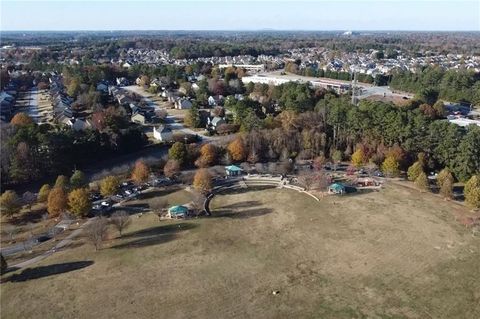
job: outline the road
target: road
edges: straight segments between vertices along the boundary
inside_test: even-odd
[[[23,112],[30,116],[37,124],[41,122],[41,116],[39,112],[38,105],[38,90],[35,86],[27,92],[23,93],[16,103],[17,110],[20,112]]]
[[[51,249],[44,253],[31,259],[24,261],[14,265],[10,266],[11,268],[18,269],[24,268],[36,263],[46,258],[54,253],[60,249],[66,246],[71,243],[73,239],[79,235],[83,230],[86,227],[96,219],[92,218],[85,222],[82,226],[75,230]]]
[[[201,134],[198,132],[186,127],[181,123],[177,117],[171,115],[167,115],[166,122],[173,132],[180,132],[186,134],[201,135],[203,141],[207,141],[214,140],[220,138],[217,136],[208,136]],[[165,110],[168,112],[167,108],[162,107],[155,102],[150,99],[151,94],[147,92],[140,87],[136,85],[129,86],[121,87],[126,90],[134,93],[142,97],[142,100],[148,104],[149,106],[154,107],[156,111],[159,110]]]

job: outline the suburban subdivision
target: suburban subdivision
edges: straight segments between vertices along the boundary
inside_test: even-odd
[[[356,3],[325,1],[302,2],[294,22],[281,18],[290,13],[293,2],[118,2],[36,2],[21,8],[14,2],[3,2],[0,41],[1,246],[0,318],[480,318],[480,6],[474,2],[433,1],[437,9],[427,9],[424,1],[399,2],[361,1],[383,17],[376,20],[365,17],[353,20]],[[460,26],[440,25],[430,16],[420,25],[431,31],[414,31],[409,24],[386,18],[394,11],[406,21],[417,21],[417,12],[456,12],[467,7],[472,12]],[[308,10],[326,10],[345,24],[344,30],[312,17]],[[117,13],[119,18],[104,16],[97,28],[98,11],[84,21],[75,16],[90,7]],[[49,27],[55,15],[70,12],[71,18]],[[251,30],[239,18],[259,23],[258,30]],[[166,21],[150,19],[161,8]],[[43,17],[25,21],[32,12],[44,13]],[[359,31],[348,30],[353,22]],[[135,16],[132,8],[146,16]]]

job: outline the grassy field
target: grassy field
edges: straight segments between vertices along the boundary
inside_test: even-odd
[[[480,241],[454,220],[452,212],[463,208],[427,194],[420,194],[410,189],[387,185],[383,191],[342,197],[328,197],[318,202],[300,193],[285,190],[269,189],[231,193],[216,196],[212,201],[213,217],[180,221],[160,221],[156,216],[147,214],[135,219],[121,240],[113,230],[102,251],[94,252],[93,247],[80,239],[72,248],[53,255],[33,269],[4,276],[8,281],[1,284],[1,318],[296,318],[477,318],[480,313],[480,281],[479,277]]]

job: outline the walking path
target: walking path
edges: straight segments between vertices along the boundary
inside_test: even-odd
[[[19,269],[27,267],[44,259],[51,255],[60,249],[68,245],[72,242],[74,238],[78,236],[83,230],[86,227],[96,219],[96,217],[90,219],[77,229],[75,230],[51,249],[40,255],[28,260],[19,263],[12,266],[11,267],[15,269]]]

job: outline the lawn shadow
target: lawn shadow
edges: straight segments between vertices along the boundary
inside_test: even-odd
[[[14,216],[10,219],[10,223],[18,226],[19,225],[25,225],[29,223],[37,223],[41,221],[42,219],[42,215],[48,212],[45,210],[47,209],[43,208],[41,209],[33,209],[25,213]]]
[[[153,227],[132,232],[126,234],[121,237],[122,240],[127,241],[111,247],[112,248],[118,249],[127,248],[138,248],[161,244],[175,239],[178,235],[178,233],[195,228],[198,225],[190,223],[179,223],[175,224],[171,224]]]
[[[249,186],[246,188],[242,188],[238,187],[236,188],[232,188],[220,189],[217,193],[221,195],[226,194],[243,194],[252,191],[260,191],[264,190],[277,188],[277,186],[274,186],[267,185],[263,186]]]
[[[155,190],[144,193],[138,196],[138,200],[150,199],[152,198],[164,196],[168,195],[177,191],[181,189],[180,187],[167,187],[169,188],[159,189],[155,189]]]
[[[249,207],[253,207],[261,205],[262,204],[258,201],[245,201],[243,202],[235,203],[228,205],[223,206],[220,208],[225,209],[232,209]]]
[[[77,262],[71,262],[58,264],[54,264],[46,266],[41,266],[32,268],[28,268],[24,270],[18,274],[14,274],[5,279],[5,281],[16,282],[24,282],[29,280],[42,278],[55,275],[69,272],[81,269],[90,266],[95,262],[91,261],[79,261]]]
[[[244,210],[240,211],[236,211],[229,209],[225,209],[221,208],[223,209],[218,210],[218,212],[212,212],[212,217],[222,218],[243,219],[262,216],[273,212],[275,210],[268,208],[261,208]]]

